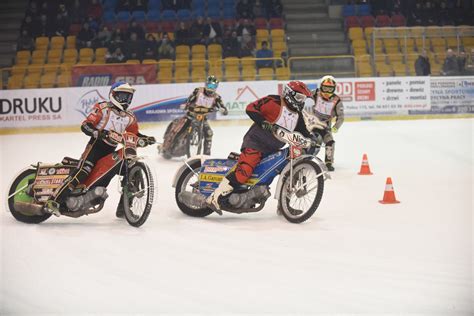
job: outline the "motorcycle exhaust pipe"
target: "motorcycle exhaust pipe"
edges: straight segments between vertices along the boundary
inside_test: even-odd
[[[198,193],[194,193],[186,191],[185,191],[178,193],[178,198],[181,203],[185,204],[190,207],[206,208],[210,206],[206,203],[206,201],[207,197],[203,195]]]
[[[107,192],[105,187],[96,187],[83,195],[75,197],[70,197],[66,199],[66,205],[68,209],[71,213],[81,213],[85,214],[87,210],[97,204],[98,199],[105,200],[108,196]],[[78,212],[82,210],[84,212]],[[68,216],[68,214],[63,214]]]
[[[44,215],[43,209],[43,205],[40,204],[30,203],[18,201],[19,202],[14,202],[14,209],[23,214],[38,215]]]

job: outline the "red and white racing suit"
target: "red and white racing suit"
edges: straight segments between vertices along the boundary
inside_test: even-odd
[[[302,114],[289,109],[284,100],[278,95],[269,95],[249,104],[246,109],[246,113],[254,122],[244,137],[243,143],[241,147],[241,153],[235,171],[230,173],[227,178],[232,186],[236,186],[244,183],[251,177],[253,170],[261,160],[263,156],[276,152],[282,148],[285,144],[276,138],[270,131],[264,130],[261,126],[264,121],[283,127],[290,131],[297,131],[306,137],[311,137],[310,133],[307,129]]]
[[[54,195],[54,200],[59,203],[64,202],[65,198],[80,184],[88,177],[98,160],[115,151],[117,144],[109,140],[106,136],[108,131],[113,131],[120,134],[125,132],[129,132],[141,137],[145,137],[138,132],[138,126],[136,117],[132,112],[119,110],[112,103],[106,102],[102,102],[94,105],[92,111],[83,122],[80,129],[87,135],[91,137],[82,155],[77,167],[61,186],[57,189]],[[96,185],[107,186],[118,170],[115,168],[104,174],[100,178],[95,180]]]

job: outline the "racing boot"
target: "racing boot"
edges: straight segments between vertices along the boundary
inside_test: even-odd
[[[335,169],[332,164],[333,163],[328,162],[327,161],[326,166],[328,170],[328,171],[332,172],[336,170]]]
[[[222,211],[221,211],[219,203],[219,198],[222,196],[226,196],[233,192],[233,187],[228,179],[224,177],[217,188],[214,191],[206,200],[206,203],[210,205],[214,211],[220,215],[222,215]]]
[[[116,210],[116,217],[119,218],[123,218],[125,217],[124,212],[123,200],[122,195],[119,202],[119,203]]]
[[[57,217],[59,217],[61,215],[60,210],[60,204],[57,202],[53,200],[47,200],[45,204],[44,205],[43,210],[47,213],[49,213],[54,215]]]

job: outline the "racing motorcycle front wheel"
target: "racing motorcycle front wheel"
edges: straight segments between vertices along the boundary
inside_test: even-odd
[[[144,224],[150,214],[154,198],[155,189],[153,176],[149,168],[146,164],[137,161],[128,171],[128,179],[123,188],[123,192],[122,196],[124,209],[124,214],[127,221],[131,226],[138,227]]]
[[[34,197],[28,193],[29,185],[34,181],[36,174],[36,169],[29,168],[20,173],[13,182],[8,193],[8,207],[15,219],[21,222],[32,224],[38,224],[48,219],[52,215],[48,213],[40,215],[31,212],[31,206],[40,207],[36,203]]]
[[[280,209],[285,219],[292,223],[302,223],[311,217],[316,211],[322,199],[324,188],[324,176],[321,168],[318,164],[311,160],[303,160],[296,163],[293,167],[292,177],[290,177],[290,170],[283,175],[282,190],[279,199],[279,203]]]

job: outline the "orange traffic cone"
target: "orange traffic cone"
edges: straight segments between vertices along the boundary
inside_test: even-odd
[[[383,200],[379,200],[380,203],[385,204],[393,204],[400,203],[400,201],[396,200],[394,191],[391,177],[388,177],[386,181],[386,185],[384,193]]]
[[[371,175],[373,174],[370,169],[368,161],[367,154],[363,154],[363,157],[361,166],[360,170],[358,174],[361,175]]]

